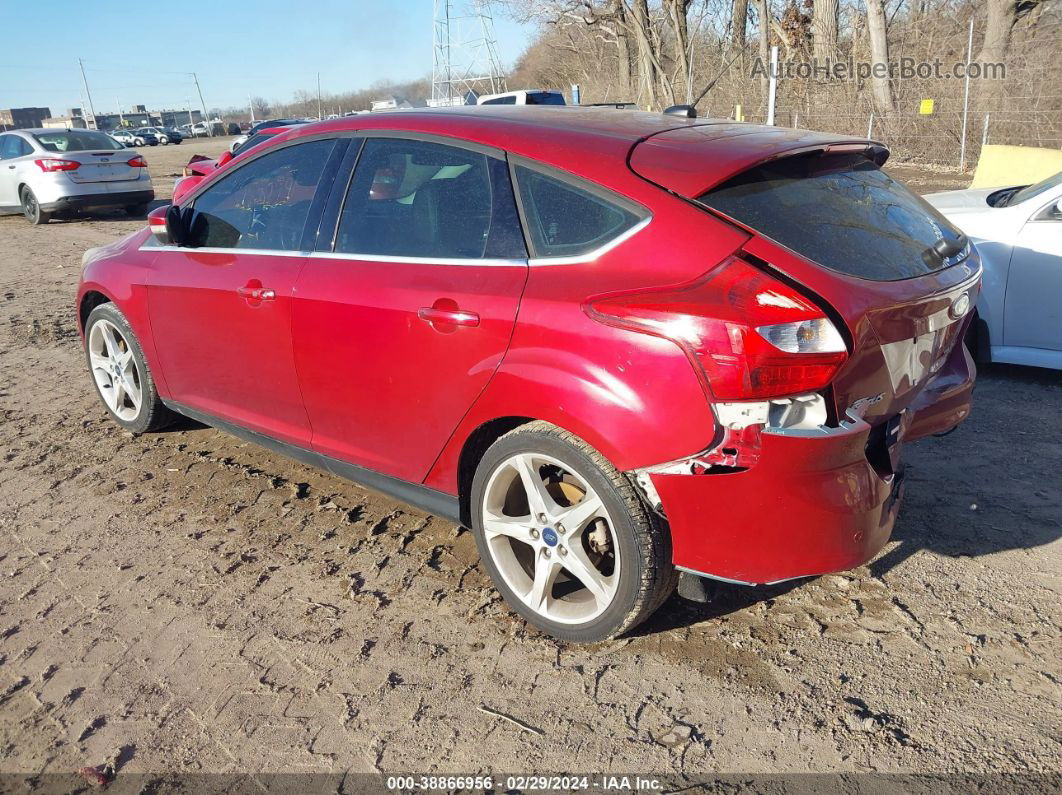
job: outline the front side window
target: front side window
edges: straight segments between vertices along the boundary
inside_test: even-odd
[[[309,210],[329,156],[335,144],[334,140],[319,140],[280,148],[249,162],[203,192],[194,202],[194,211],[189,232],[192,246],[248,249],[299,250]]]
[[[588,185],[581,187],[578,180],[556,177],[522,166],[516,166],[517,178],[525,219],[536,257],[560,257],[584,255],[606,244],[633,227],[647,216],[645,211],[616,196],[607,197],[603,190],[598,190]]]
[[[399,139],[369,139],[364,145],[341,213],[335,251],[355,254],[436,258],[522,257],[526,255],[504,161],[479,152],[433,142]]]
[[[33,135],[44,149],[50,152],[67,152],[101,150],[115,151],[124,148],[106,133],[89,130],[56,130],[55,132],[37,133]]]

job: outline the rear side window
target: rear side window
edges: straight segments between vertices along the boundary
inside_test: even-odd
[[[527,257],[505,162],[481,152],[428,141],[382,138],[367,140],[360,155],[341,215],[334,250],[352,254],[450,259],[519,258]]]
[[[962,236],[939,212],[860,155],[824,156],[816,154],[786,158],[749,170],[699,197],[700,202],[752,228],[805,257],[831,270],[869,280],[888,281],[916,277],[944,268],[946,263],[930,249],[938,239],[956,240]]]
[[[485,100],[479,104],[486,105],[516,105],[516,95],[509,95]]]
[[[523,211],[536,257],[563,257],[584,255],[606,244],[633,227],[648,215],[643,209],[616,196],[574,178],[554,176],[519,165],[516,169]]]
[[[308,214],[329,156],[335,144],[335,140],[319,140],[283,147],[253,160],[205,190],[195,201],[191,232],[194,247],[211,247],[299,251]]]
[[[86,130],[59,130],[52,132],[33,134],[44,149],[50,152],[66,152],[96,150],[119,150],[123,148],[121,144],[115,141],[108,135],[102,132]]]

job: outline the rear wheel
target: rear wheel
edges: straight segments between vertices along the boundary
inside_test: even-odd
[[[141,348],[124,315],[112,303],[105,303],[93,309],[88,318],[85,331],[87,361],[97,392],[111,417],[124,428],[135,433],[157,430],[171,423],[174,415],[164,406],[158,393]]]
[[[28,222],[34,225],[39,225],[48,223],[52,217],[51,213],[42,210],[36,197],[32,190],[28,187],[23,187],[21,195],[21,204],[24,215]]]
[[[132,217],[143,217],[147,212],[149,207],[149,203],[140,203],[142,204],[129,205],[124,208],[126,214]]]
[[[473,530],[486,569],[509,605],[537,628],[563,640],[591,643],[615,637],[646,619],[673,591],[676,573],[670,562],[670,543],[666,531],[649,514],[630,481],[594,449],[570,433],[543,422],[533,422],[504,435],[488,449],[475,473],[471,497]]]

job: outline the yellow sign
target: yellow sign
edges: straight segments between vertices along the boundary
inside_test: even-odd
[[[934,99],[922,99],[920,103],[919,112],[920,115],[930,115],[934,113]]]

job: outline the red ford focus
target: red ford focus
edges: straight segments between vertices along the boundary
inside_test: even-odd
[[[980,266],[966,239],[939,214],[881,171],[885,148],[864,140],[706,119],[576,108],[473,108],[353,117],[283,132],[189,187],[178,205],[152,214],[148,228],[86,255],[77,308],[93,382],[112,417],[131,432],[153,431],[180,413],[285,452],[472,528],[486,569],[512,607],[544,632],[579,642],[613,637],[643,620],[671,593],[679,571],[740,583],[766,583],[845,569],[872,559],[890,535],[900,500],[903,444],[954,428],[968,414],[975,372],[961,342],[978,287]]]

